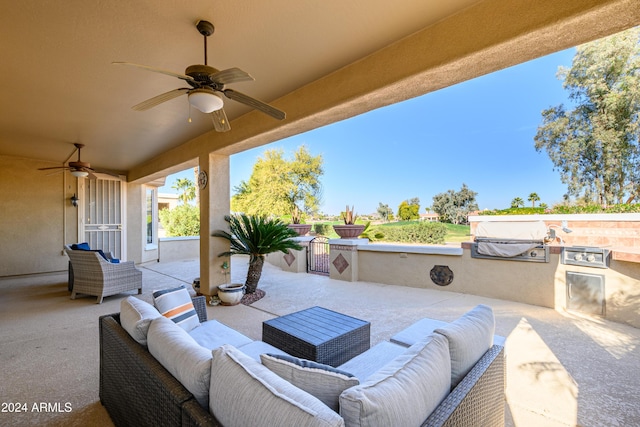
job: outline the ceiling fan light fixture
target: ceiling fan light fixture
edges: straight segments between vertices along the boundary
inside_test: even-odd
[[[210,113],[222,109],[224,105],[222,98],[211,90],[208,90],[203,88],[199,88],[191,91],[188,95],[188,100],[191,105],[203,113]]]
[[[80,170],[73,170],[71,171],[71,175],[72,175],[79,178],[83,178],[88,176],[88,172]]]

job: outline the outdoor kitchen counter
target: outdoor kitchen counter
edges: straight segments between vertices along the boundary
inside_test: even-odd
[[[635,263],[640,263],[640,248],[636,247],[616,247],[612,248],[606,248],[611,250],[611,260],[630,262]],[[563,246],[555,245],[550,245],[550,254],[561,254]],[[470,250],[473,242],[462,242],[461,248]]]
[[[617,248],[613,248],[611,256],[613,260],[619,261],[623,261],[636,263],[640,263],[640,248],[632,247],[621,247]]]

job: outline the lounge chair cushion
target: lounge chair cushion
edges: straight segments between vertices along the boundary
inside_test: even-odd
[[[495,321],[492,309],[486,305],[478,305],[458,319],[444,326],[437,328],[434,332],[444,335],[448,340],[451,359],[451,384],[454,389],[483,355],[493,344],[493,339],[495,331]]]
[[[161,316],[158,310],[150,304],[133,296],[130,296],[121,301],[121,306],[120,319],[122,327],[127,331],[132,338],[142,345],[147,346],[147,334],[151,321],[156,318]]]
[[[450,392],[451,368],[447,339],[437,333],[423,338],[359,385],[344,391],[340,397],[340,413],[345,420],[345,426],[387,427],[392,426],[419,426]]]
[[[167,318],[160,316],[151,322],[147,336],[149,352],[188,390],[192,393],[201,406],[206,409],[209,402],[209,393],[212,352],[202,347],[183,329]]]
[[[344,421],[339,415],[313,396],[289,383],[252,358],[230,345],[224,345],[213,351],[213,360],[211,366],[211,380],[209,406],[210,411],[222,425],[232,426],[272,427],[277,426],[344,426]]]
[[[154,303],[159,312],[188,332],[200,325],[199,319],[189,294],[184,286],[179,287],[159,290],[153,292]]]
[[[339,396],[345,390],[359,384],[359,380],[351,374],[327,365],[287,355],[273,354],[263,354],[260,356],[262,364],[282,378],[288,381],[292,384],[316,397],[332,409],[337,412],[339,411]]]

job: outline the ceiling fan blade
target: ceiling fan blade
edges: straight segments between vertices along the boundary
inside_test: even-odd
[[[237,91],[230,89],[225,89],[223,92],[226,97],[244,104],[261,111],[279,120],[283,120],[286,116],[286,113],[271,106],[270,105],[256,99]]]
[[[235,67],[224,70],[218,72],[210,75],[209,78],[214,82],[224,85],[239,82],[248,81],[252,81],[255,79],[253,77],[244,71]]]
[[[42,168],[38,168],[38,170],[45,170],[62,169],[68,169],[68,167],[64,166],[58,166],[54,167],[50,167]]]
[[[92,180],[96,180],[97,179],[96,175],[93,174],[92,171],[84,169],[84,171],[88,173],[87,177],[85,177]]]
[[[224,109],[219,109],[211,113],[211,117],[214,125],[215,130],[218,132],[226,132],[232,129],[231,128],[229,122]]]
[[[133,110],[138,111],[145,111],[162,103],[168,101],[188,92],[191,89],[185,88],[178,88],[170,91],[156,96],[140,103],[132,107]]]
[[[127,62],[112,62],[112,64],[117,65],[122,65],[131,66],[143,69],[154,72],[176,77],[183,80],[188,81],[196,81],[192,77],[182,74],[170,71],[143,65]]]
[[[96,169],[92,168],[92,171],[96,173],[104,174],[120,178],[121,174],[113,171],[101,169]]]

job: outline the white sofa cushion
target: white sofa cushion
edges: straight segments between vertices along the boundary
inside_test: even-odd
[[[209,391],[212,355],[210,351],[197,344],[193,338],[183,329],[170,320],[162,316],[152,320],[147,336],[149,352],[188,390],[192,393],[199,403],[206,409],[209,401]]]
[[[451,385],[454,389],[459,382],[463,379],[476,363],[493,344],[493,338],[495,330],[495,321],[492,309],[486,305],[479,305],[474,308],[453,322],[449,323],[444,326],[437,328],[434,332],[444,335],[448,339],[451,362]]]
[[[147,345],[147,334],[151,321],[156,318],[161,316],[158,310],[150,304],[135,297],[130,296],[121,301],[120,321],[123,328],[128,332],[131,337],[139,343],[145,346]]]
[[[260,356],[262,364],[282,378],[288,381],[292,384],[316,397],[332,409],[337,412],[339,411],[339,396],[344,390],[359,384],[359,380],[351,374],[327,365],[287,355],[271,354],[263,354]]]
[[[158,290],[153,292],[154,303],[159,312],[165,317],[172,320],[187,332],[200,325],[199,319],[189,293],[184,286],[174,288]]]
[[[451,367],[447,339],[440,335],[434,334],[423,338],[374,374],[362,384],[346,390],[340,395],[340,413],[344,419],[346,427],[355,426],[379,427],[398,426],[419,426],[450,392]]]
[[[361,383],[365,381],[381,369],[385,365],[404,353],[408,348],[386,341],[382,341],[377,344],[366,351],[337,367],[340,369],[351,373],[358,378]]]
[[[209,407],[210,411],[222,425],[231,426],[273,427],[278,426],[343,426],[344,422],[341,417],[316,398],[294,386],[277,375],[261,364],[230,345],[224,345],[213,351]]]
[[[189,335],[199,344],[210,351],[217,348],[224,344],[229,344],[238,347],[248,344],[252,342],[250,338],[223,324],[216,320],[208,320],[208,321],[201,323],[200,326],[189,331]]]

